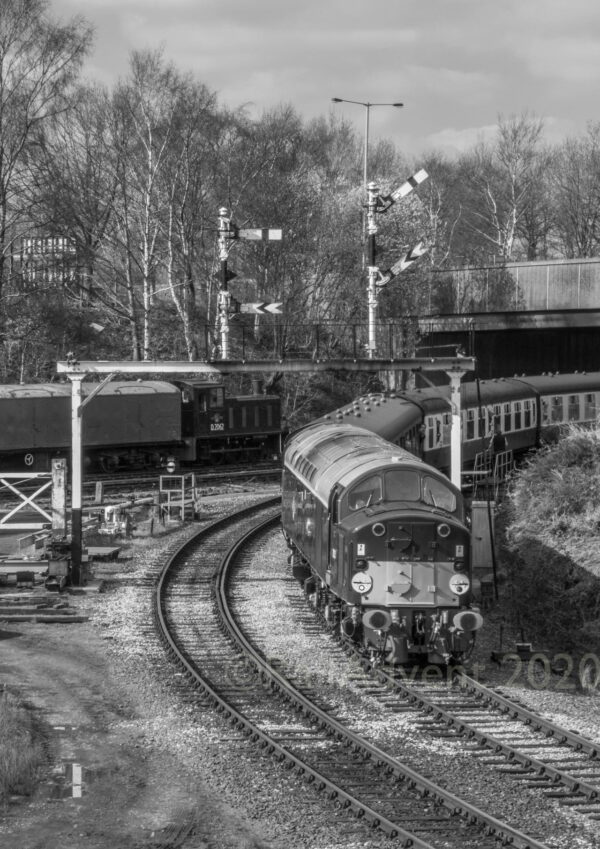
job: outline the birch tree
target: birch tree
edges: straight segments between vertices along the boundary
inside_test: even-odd
[[[63,26],[54,22],[47,16],[48,4],[42,0],[3,0],[0,4],[0,298],[7,275],[7,262],[19,238],[30,229],[32,195],[23,189],[28,185],[28,154],[31,148],[42,141],[45,126],[49,120],[67,107],[69,92],[91,43],[91,30],[79,16]]]

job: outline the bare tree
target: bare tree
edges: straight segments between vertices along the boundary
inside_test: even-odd
[[[79,16],[64,26],[52,22],[46,15],[48,4],[42,0],[4,0],[0,5],[0,296],[7,276],[7,262],[16,241],[30,225],[32,194],[24,190],[29,184],[28,154],[32,146],[43,142],[44,127],[49,120],[67,107],[69,91],[91,42],[91,30]]]
[[[588,257],[597,255],[600,245],[600,123],[589,124],[585,137],[568,139],[558,150],[551,176],[554,203],[556,208],[555,229],[558,250],[566,257]]]
[[[527,113],[506,119],[500,115],[496,140],[490,144],[482,142],[462,159],[463,174],[470,191],[465,210],[465,219],[469,227],[502,262],[511,259],[519,236],[519,228],[528,209],[540,175],[540,148],[544,123]]]

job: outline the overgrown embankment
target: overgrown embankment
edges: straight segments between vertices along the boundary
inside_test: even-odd
[[[600,652],[600,429],[591,431],[573,427],[560,442],[539,452],[518,474],[500,515],[501,562],[508,575],[508,589],[514,624],[522,629],[527,639],[539,641],[548,649],[571,652]]]
[[[45,761],[43,748],[39,734],[35,730],[31,715],[19,702],[15,696],[5,690],[0,693],[0,803],[5,803],[11,795],[29,795],[34,789],[40,768]]]

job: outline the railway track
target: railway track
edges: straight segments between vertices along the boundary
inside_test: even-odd
[[[229,601],[231,575],[235,576],[233,595],[244,581],[247,564],[259,560],[265,538],[279,522],[278,504],[273,500],[256,510],[250,509],[213,525],[179,548],[169,560],[156,586],[156,622],[188,688],[193,689],[203,703],[212,704],[236,729],[247,743],[256,747],[257,757],[269,755],[330,798],[332,815],[363,836],[375,827],[395,839],[403,846],[418,849],[472,849],[509,845],[526,849],[544,849],[544,844],[486,813],[376,746],[335,717],[335,707],[305,683],[286,679],[252,642],[251,633],[245,631]],[[231,548],[232,529],[240,540]]]
[[[407,681],[402,672],[391,672],[374,666],[347,646],[348,651],[371,676],[370,694],[382,702],[391,711],[413,708],[423,715],[422,726],[437,737],[463,739],[471,752],[485,763],[513,776],[527,789],[533,789],[595,820],[600,820],[600,745],[537,714],[500,691],[486,686],[459,670],[451,677],[451,681],[425,682]]]

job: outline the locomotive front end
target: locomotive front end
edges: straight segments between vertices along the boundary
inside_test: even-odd
[[[388,663],[403,664],[420,658],[431,663],[458,662],[467,656],[473,644],[474,633],[483,623],[480,613],[470,607],[471,588],[469,531],[464,524],[450,517],[425,516],[419,511],[401,509],[401,516],[396,509],[355,517],[356,525],[350,531],[356,553],[350,567],[350,586],[354,596],[352,608],[341,624],[342,632],[353,639],[358,639],[373,652],[380,654]]]
[[[479,611],[471,605],[471,565],[470,532],[466,523],[464,497],[443,473],[377,435],[354,426],[334,423],[312,425],[290,438],[285,455],[282,488],[282,526],[291,551],[292,574],[301,581],[310,600],[322,610],[329,623],[375,661],[396,664],[420,662],[455,665],[468,657],[483,621]]]

